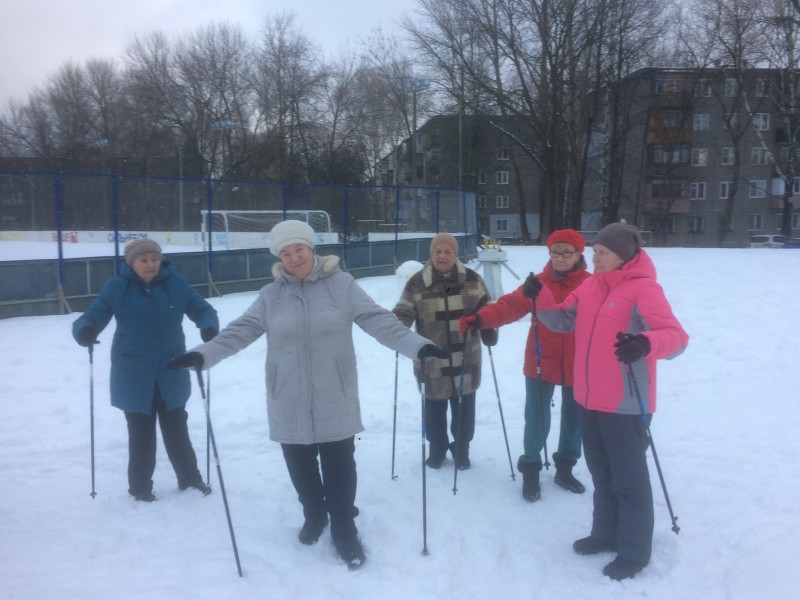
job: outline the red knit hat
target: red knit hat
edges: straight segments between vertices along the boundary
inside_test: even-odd
[[[560,230],[557,230],[551,233],[547,240],[546,245],[549,248],[555,244],[560,242],[569,244],[576,248],[579,252],[583,252],[585,248],[585,239],[580,233],[572,229],[564,229]]]

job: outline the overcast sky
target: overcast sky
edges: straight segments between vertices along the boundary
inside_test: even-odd
[[[373,30],[379,28],[387,35],[400,34],[396,23],[403,15],[411,15],[416,8],[416,0],[83,0],[0,0],[0,105],[6,106],[9,100],[25,101],[34,86],[41,86],[68,59],[82,66],[87,58],[119,59],[128,43],[136,36],[159,30],[172,34],[181,35],[208,24],[225,22],[240,25],[248,38],[254,40],[268,17],[288,12],[295,13],[295,24],[328,54],[334,53],[345,43],[355,48]]]

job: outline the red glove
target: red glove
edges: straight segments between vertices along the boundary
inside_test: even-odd
[[[479,330],[481,327],[481,321],[480,317],[477,313],[475,314],[460,317],[459,322],[459,331],[463,334],[471,329]]]

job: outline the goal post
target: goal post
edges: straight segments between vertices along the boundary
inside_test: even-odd
[[[300,220],[311,226],[315,233],[316,242],[322,244],[338,243],[338,233],[332,231],[330,216],[326,211],[316,210],[203,210],[201,214],[201,228],[203,243],[206,247],[210,238],[213,242],[213,246],[229,249],[238,248],[264,248],[269,246],[269,233],[276,224],[284,220]]]

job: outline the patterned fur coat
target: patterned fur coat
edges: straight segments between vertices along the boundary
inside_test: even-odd
[[[416,322],[416,331],[450,353],[450,359],[426,358],[425,391],[427,399],[443,400],[476,391],[480,385],[481,373],[481,339],[479,333],[473,330],[462,335],[459,330],[459,317],[474,313],[491,300],[483,280],[478,274],[457,260],[450,273],[443,274],[434,269],[430,261],[417,273],[409,279],[398,302],[393,311],[408,328]],[[421,383],[420,361],[414,361],[414,368],[417,381]],[[485,330],[485,334],[497,334],[492,330]],[[463,389],[460,383],[463,364]]]

